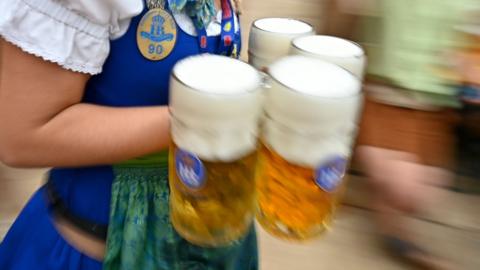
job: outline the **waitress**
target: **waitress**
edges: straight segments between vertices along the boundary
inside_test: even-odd
[[[223,248],[202,248],[190,244],[177,235],[169,221],[167,151],[169,140],[168,85],[170,72],[176,62],[188,56],[208,52],[236,57],[241,49],[239,25],[232,2],[225,0],[114,0],[107,1],[85,0],[0,0],[0,139],[0,159],[8,165],[20,167],[53,167],[47,184],[34,195],[13,225],[0,247],[0,270],[23,270],[166,269],[216,269],[249,270],[258,268],[256,238],[253,230],[239,242]]]

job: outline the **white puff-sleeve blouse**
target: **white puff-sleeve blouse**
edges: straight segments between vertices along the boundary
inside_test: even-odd
[[[131,18],[141,13],[143,6],[143,0],[0,0],[0,35],[7,41],[19,47],[26,52],[58,64],[68,70],[95,75],[101,72],[103,64],[109,53],[110,40],[122,36],[128,28]]]

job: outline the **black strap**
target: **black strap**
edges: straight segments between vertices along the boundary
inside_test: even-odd
[[[52,181],[48,181],[46,185],[46,190],[49,207],[54,215],[65,220],[69,222],[79,229],[88,234],[102,241],[106,241],[107,237],[108,227],[107,225],[98,224],[89,220],[79,217],[73,214],[68,208],[64,202],[56,191]]]

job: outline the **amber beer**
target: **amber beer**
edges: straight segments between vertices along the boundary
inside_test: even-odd
[[[312,26],[304,22],[298,20],[287,18],[263,18],[253,22],[249,38],[249,63],[260,70],[265,71],[267,67],[275,61],[289,54],[291,43],[293,39],[304,36],[313,35],[315,32]]]
[[[188,241],[197,245],[214,247],[228,244],[239,239],[247,233],[254,217],[255,197],[254,173],[257,160],[256,150],[257,146],[258,121],[260,114],[260,76],[254,68],[243,62],[222,56],[203,55],[188,58],[180,62],[174,67],[171,79],[170,106],[171,114],[171,142],[169,162],[169,170],[171,221],[177,232]]]
[[[335,209],[338,194],[342,188],[342,180],[346,170],[357,125],[357,120],[361,103],[360,81],[349,72],[333,64],[319,60],[302,56],[291,56],[279,60],[270,67],[271,87],[266,94],[265,108],[258,169],[256,177],[258,194],[258,207],[257,220],[270,233],[281,238],[300,241],[315,237],[327,228]]]

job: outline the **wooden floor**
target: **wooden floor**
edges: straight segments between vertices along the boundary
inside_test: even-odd
[[[331,230],[322,237],[307,244],[293,244],[280,241],[259,230],[259,239],[261,250],[261,269],[268,270],[315,270],[319,269],[340,270],[356,270],[369,269],[393,270],[412,269],[407,266],[393,259],[384,251],[379,243],[374,227],[371,223],[372,213],[367,201],[368,192],[364,184],[364,178],[350,176],[348,194]],[[480,196],[468,195],[445,191],[444,200],[429,213],[415,218],[408,218],[418,234],[419,241],[435,252],[454,262],[458,270],[480,270]],[[0,240],[30,194],[42,183],[42,171],[36,170],[24,171],[7,169],[0,166]]]

